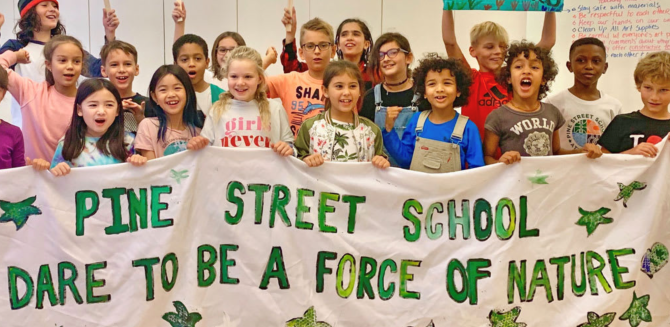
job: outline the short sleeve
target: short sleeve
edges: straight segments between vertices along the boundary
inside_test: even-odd
[[[617,153],[622,152],[619,131],[622,129],[622,120],[619,115],[613,119],[613,120],[608,126],[605,130],[603,134],[597,143],[607,150],[612,153]]]
[[[72,168],[72,164],[64,159],[62,153],[64,144],[64,140],[60,140],[57,147],[51,162],[50,170],[54,168],[59,164],[63,162],[69,163],[67,164]]]
[[[490,131],[496,135],[500,136],[503,134],[500,127],[501,111],[502,109],[498,108],[491,112],[486,119],[485,125],[485,129]]]
[[[211,115],[206,118],[205,119],[204,125],[199,135],[209,140],[210,144],[212,144],[216,136],[215,133],[215,128],[212,116]]]
[[[156,123],[154,119],[144,119],[139,123],[137,134],[134,141],[134,148],[137,150],[155,151],[154,146],[156,142],[157,138],[157,130]]]
[[[282,95],[281,90],[287,75],[283,74],[285,75],[279,75],[271,76],[267,78],[268,98],[282,98]]]
[[[464,150],[466,158],[465,158],[469,168],[475,168],[485,166],[483,150],[483,146],[479,131],[476,125],[472,121],[468,120],[466,127],[465,133],[467,138],[467,149]]]

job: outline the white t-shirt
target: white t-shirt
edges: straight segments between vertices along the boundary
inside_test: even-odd
[[[251,148],[255,147],[264,148],[268,148],[271,144],[280,141],[288,143],[293,143],[293,133],[291,132],[286,113],[282,106],[274,101],[270,101],[270,130],[263,130],[258,103],[254,100],[248,102],[232,100],[231,104],[220,118],[216,119],[211,114],[207,117],[202,131],[200,135],[210,140],[210,144],[220,147],[228,147]]]
[[[557,107],[565,119],[566,123],[559,129],[561,148],[565,150],[573,150],[582,148],[587,143],[597,144],[599,138],[615,116],[621,113],[622,105],[618,100],[606,94],[601,91],[601,98],[597,100],[591,101],[582,100],[574,95],[566,89],[548,98],[546,102],[552,104]]]
[[[196,94],[198,109],[201,111],[207,116],[209,115],[209,111],[212,105],[212,103],[211,86],[208,86],[206,90],[202,92],[197,92],[196,90]]]

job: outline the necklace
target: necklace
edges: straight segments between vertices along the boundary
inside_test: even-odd
[[[398,83],[391,84],[386,82],[384,82],[384,86],[385,85],[389,87],[395,87],[400,86],[404,84],[409,80],[409,76],[407,76],[402,82]]]

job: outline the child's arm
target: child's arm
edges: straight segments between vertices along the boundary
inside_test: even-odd
[[[105,30],[105,34],[106,42],[110,42],[116,40],[115,32],[118,27],[120,22],[116,14],[115,9],[112,9],[108,12],[106,8],[103,8],[103,25]]]
[[[419,113],[412,117],[406,126],[401,140],[398,136],[394,128],[395,121],[402,108],[398,107],[389,107],[387,110],[386,125],[382,132],[384,144],[391,157],[396,161],[401,168],[409,169],[413,155],[416,142],[416,126]]]
[[[655,145],[651,143],[644,142],[639,144],[635,147],[626,151],[621,152],[621,154],[640,155],[642,155],[649,158],[655,158],[658,154],[658,149]],[[605,149],[603,148],[603,150],[607,150]]]
[[[544,23],[543,27],[541,40],[537,44],[537,46],[548,50],[552,49],[556,42],[556,29],[557,31],[556,12],[546,12],[545,15]]]
[[[291,13],[290,8],[284,8],[284,15],[282,19],[282,24],[285,25],[291,24],[291,32],[287,31],[283,46],[283,50],[281,54],[281,62],[284,69],[284,73],[289,73],[293,71],[302,72],[307,70],[306,64],[299,61],[297,55],[297,49],[295,41],[296,29],[296,12],[295,8],[292,8],[292,15]]]
[[[476,168],[480,167],[485,166],[485,162],[483,150],[483,146],[479,131],[476,126],[472,121],[468,121],[466,127],[465,135],[467,138],[467,147],[465,150],[465,161],[468,165],[468,169]]]
[[[454,58],[462,61],[468,68],[470,67],[464,55],[457,42],[454,23],[453,11],[449,10],[443,10],[442,27],[442,36],[445,47],[449,58]]]
[[[263,59],[263,69],[265,70],[271,65],[276,63],[277,62],[278,54],[275,48],[273,47],[269,47],[266,52],[266,56]]]
[[[134,154],[127,159],[127,162],[134,166],[142,166],[146,164],[148,160],[148,158],[138,154]]]
[[[521,157],[519,152],[515,151],[507,151],[501,156],[499,160],[496,160],[495,157],[499,144],[500,138],[497,134],[487,129],[485,132],[484,149],[484,157],[486,165],[495,164],[501,162],[507,165],[517,162],[521,161]]]
[[[26,166],[26,162],[24,146],[24,140],[23,136],[20,131],[17,135],[14,146],[13,144],[12,153],[12,168],[21,167]]]
[[[175,41],[185,34],[185,30],[186,12],[185,5],[183,1],[174,1],[174,8],[172,13],[172,17],[175,23],[174,37],[174,41]]]
[[[290,127],[287,114],[283,106],[279,106],[278,110],[275,112],[279,115],[280,123],[280,140],[275,143],[271,144],[271,148],[278,154],[284,156],[296,156],[295,149],[293,146],[294,140],[293,134]]]
[[[141,156],[145,157],[148,160],[156,159],[156,155],[154,151],[148,150],[140,150],[142,149],[138,150]]]
[[[21,76],[9,68],[17,63],[19,57],[27,58],[29,63],[29,56],[26,50],[22,49],[16,52],[12,51],[7,51],[0,55],[0,66],[7,71],[8,79],[8,91],[17,101],[22,106],[37,96],[37,85],[39,84],[26,77]]]

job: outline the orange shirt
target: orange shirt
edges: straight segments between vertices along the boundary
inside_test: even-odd
[[[292,132],[296,137],[300,127],[305,120],[314,116],[323,111],[325,98],[321,89],[323,82],[322,80],[311,77],[308,72],[292,72],[288,74],[267,77],[268,93],[268,98],[280,98],[287,113]]]

